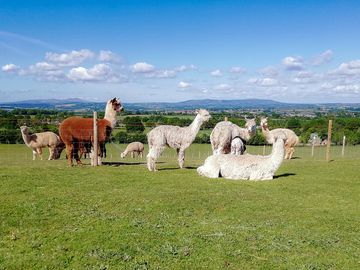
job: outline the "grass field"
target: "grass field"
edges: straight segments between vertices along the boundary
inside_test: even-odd
[[[25,145],[0,145],[0,269],[239,269],[360,269],[360,147],[347,147],[345,157],[340,156],[341,149],[334,147],[332,154],[334,160],[328,163],[324,161],[324,148],[317,148],[313,158],[310,154],[310,148],[300,147],[296,150],[295,159],[283,163],[274,181],[254,182],[202,178],[197,175],[196,170],[210,151],[210,145],[193,145],[186,154],[186,169],[178,170],[173,151],[166,151],[158,164],[159,171],[151,174],[146,170],[145,159],[120,159],[119,145],[108,145],[108,165],[94,168],[90,166],[68,168],[64,159],[53,161],[31,161],[31,152]],[[262,154],[263,147],[249,147],[248,152]]]

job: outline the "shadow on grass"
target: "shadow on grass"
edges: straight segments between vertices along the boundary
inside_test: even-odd
[[[121,166],[126,165],[124,166],[133,165],[146,165],[146,162],[102,162],[102,165],[113,166]]]
[[[169,168],[161,168],[157,169],[160,171],[173,170],[181,170],[180,167],[171,167]],[[198,168],[196,167],[190,166],[187,166],[183,168],[186,169],[193,170]]]
[[[275,179],[283,177],[293,176],[297,174],[294,173],[286,173],[278,175],[277,175],[273,177]]]

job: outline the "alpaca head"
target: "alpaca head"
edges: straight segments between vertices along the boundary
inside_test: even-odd
[[[122,104],[121,103],[119,99],[118,98],[114,98],[112,99],[107,102],[106,111],[111,110],[117,112],[119,112],[123,110]]]
[[[30,133],[29,130],[30,129],[26,126],[21,126],[20,129],[22,133],[26,135]]]
[[[203,109],[200,109],[196,111],[197,115],[198,116],[199,116],[202,121],[202,122],[206,122],[209,121],[210,117],[211,119],[211,116],[207,110]]]
[[[267,117],[262,117],[261,120],[260,124],[262,128],[267,129],[268,127],[268,121]]]
[[[120,156],[122,157],[120,158],[125,158],[125,153],[123,151]]]
[[[246,122],[245,124],[245,128],[246,128],[250,135],[255,135],[257,126],[256,123],[255,118],[251,119],[249,119],[245,118]]]

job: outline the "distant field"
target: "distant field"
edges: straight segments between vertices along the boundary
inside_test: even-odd
[[[196,169],[211,151],[210,145],[193,145],[186,154],[186,169],[178,169],[174,150],[166,150],[158,164],[159,171],[153,174],[147,171],[144,159],[120,159],[120,150],[124,149],[123,145],[109,144],[107,165],[95,168],[88,165],[88,159],[83,167],[67,168],[65,158],[55,161],[31,161],[31,152],[25,145],[0,145],[0,269],[232,269],[360,269],[360,217],[359,213],[360,197],[360,147],[346,147],[345,157],[341,157],[341,147],[332,147],[333,162],[325,163],[325,148],[315,148],[315,157],[311,157],[311,147],[298,147],[295,153],[296,159],[283,162],[275,180],[262,182],[236,181],[203,178],[197,175]],[[248,152],[262,154],[265,148],[249,146]],[[270,153],[271,147],[267,146],[264,153]]]

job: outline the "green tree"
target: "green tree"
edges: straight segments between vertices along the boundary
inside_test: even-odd
[[[125,127],[127,131],[128,132],[143,132],[145,129],[144,125],[142,122],[140,117],[139,116],[136,116],[132,117],[125,117],[124,120]]]

